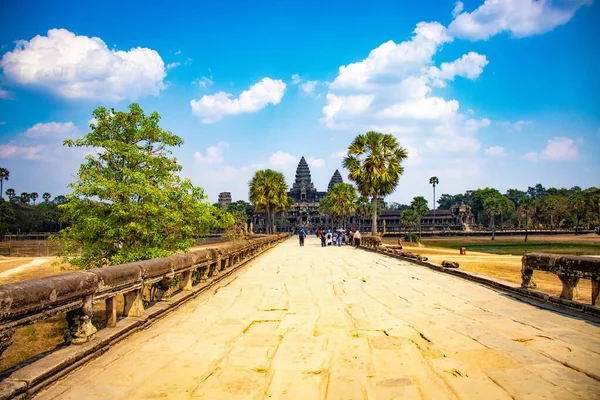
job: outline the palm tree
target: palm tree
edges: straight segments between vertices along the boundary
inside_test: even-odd
[[[34,205],[35,206],[37,198],[39,197],[39,194],[36,192],[32,192],[31,194],[30,192],[30,197],[33,201]]]
[[[414,197],[410,205],[412,209],[416,212],[419,217],[419,225],[418,223],[419,231],[419,240],[421,240],[421,218],[426,215],[429,210],[428,206],[427,201],[423,196],[416,196],[418,197]]]
[[[433,209],[433,214],[435,218],[436,207],[435,202],[435,188],[438,183],[439,185],[439,179],[435,176],[434,176],[429,179],[429,185],[430,183],[433,187],[433,205],[432,203]]]
[[[287,206],[287,186],[284,175],[280,172],[269,169],[256,171],[249,185],[249,199],[255,206],[257,210],[266,212],[267,233],[273,233],[274,215],[275,211]]]
[[[484,209],[486,214],[491,218],[492,228],[492,239],[490,240],[495,240],[495,216],[502,213],[503,203],[502,199],[498,197],[488,197],[484,202]]]
[[[571,210],[574,214],[576,219],[576,224],[575,229],[577,233],[579,226],[579,219],[581,215],[585,212],[585,198],[580,192],[576,192],[569,197],[569,205]]]
[[[535,203],[533,199],[529,198],[525,198],[521,200],[519,205],[520,213],[524,215],[525,217],[525,240],[523,241],[527,242],[528,238],[528,218],[531,213],[535,210]]]
[[[29,193],[25,192],[22,192],[20,196],[22,204],[29,204],[30,198],[30,197]]]
[[[408,230],[409,241],[412,242],[412,230],[416,228],[419,224],[421,218],[415,210],[411,208],[402,212],[401,217],[401,221],[403,226],[405,226]]]
[[[3,181],[7,181],[9,180],[10,172],[8,169],[0,167],[0,197],[2,197],[3,189]]]
[[[14,189],[10,188],[6,190],[6,195],[8,196],[9,200],[11,200],[15,197],[16,193]]]
[[[51,198],[51,194],[47,192],[45,192],[44,194],[43,192],[42,198],[43,198],[45,203],[48,203],[50,198]]]
[[[358,195],[357,195],[356,190],[353,185],[346,183],[337,183],[327,193],[326,197],[322,200],[322,204],[327,212],[331,215],[337,218],[338,222],[342,222],[344,229],[346,217],[356,212]]]
[[[343,166],[349,170],[349,179],[357,184],[358,191],[361,195],[370,197],[372,205],[372,234],[377,235],[377,208],[378,198],[388,195],[394,192],[404,171],[402,161],[408,157],[407,149],[400,147],[396,138],[392,135],[370,131],[365,134],[358,135],[348,147],[348,156],[344,158]]]

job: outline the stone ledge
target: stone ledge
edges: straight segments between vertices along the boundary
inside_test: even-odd
[[[566,300],[556,296],[552,296],[542,292],[534,290],[521,288],[519,284],[471,272],[458,269],[449,269],[430,261],[422,261],[365,247],[361,247],[361,249],[422,266],[440,272],[448,274],[482,284],[491,288],[506,292],[519,300],[528,300],[536,303],[536,305],[553,309],[554,311],[569,312],[573,313],[582,318],[592,320],[596,322],[600,322],[600,308],[598,307],[570,300]]]
[[[120,319],[116,327],[100,329],[91,341],[80,345],[74,345],[62,346],[43,357],[23,366],[4,378],[0,383],[0,400],[5,400],[17,398],[29,398],[44,388],[76,369],[107,351],[114,345],[128,337],[139,330],[147,328],[160,319],[224,279],[279,243],[275,242],[256,252],[253,256],[247,257],[205,282],[195,286],[189,291],[180,291],[167,300],[158,302],[151,307],[144,310],[144,316]]]

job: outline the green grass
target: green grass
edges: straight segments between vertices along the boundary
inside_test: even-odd
[[[538,243],[534,242],[512,243],[495,243],[490,240],[490,243],[468,243],[466,240],[465,243],[437,241],[432,241],[424,240],[423,242],[426,246],[430,246],[455,249],[466,247],[468,251],[482,252],[496,254],[501,254],[522,255],[528,252],[541,252],[580,255],[600,255],[600,246],[587,244],[575,243]]]

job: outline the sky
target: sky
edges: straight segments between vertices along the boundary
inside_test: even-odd
[[[234,200],[248,200],[248,183],[256,169],[271,168],[283,172],[290,187],[301,156],[308,161],[316,188],[323,191],[337,168],[347,182],[347,171],[342,168],[344,153],[355,136],[372,130],[395,135],[409,153],[397,191],[385,199],[390,202],[409,203],[415,195],[431,199],[430,176],[438,176],[437,195],[487,187],[524,189],[541,182],[545,187],[600,186],[600,5],[592,0],[356,1],[261,1],[179,2],[175,7],[154,1],[137,2],[19,1],[0,0],[0,165],[11,172],[4,188],[57,195],[67,194],[87,151],[62,147],[63,139],[80,137],[89,132],[93,109],[100,106],[122,110],[137,101],[147,114],[158,111],[163,128],[183,138],[185,145],[172,151],[183,168],[181,174],[204,188],[210,202],[216,202],[219,192],[230,191]]]

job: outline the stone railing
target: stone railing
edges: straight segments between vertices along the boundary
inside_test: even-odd
[[[75,344],[83,344],[94,338],[97,328],[91,323],[95,303],[104,302],[106,313],[106,328],[113,328],[117,326],[117,296],[124,296],[123,318],[141,317],[145,312],[143,298],[145,291],[154,297],[149,300],[165,299],[176,282],[173,278],[178,278],[178,287],[182,292],[191,291],[195,283],[210,280],[225,270],[250,259],[287,238],[287,234],[265,236],[185,254],[78,272],[74,272],[10,284],[0,285],[0,355],[12,344],[11,339],[14,329],[66,313],[68,327],[65,336],[65,342]]]
[[[361,246],[364,247],[374,250],[377,250],[381,244],[381,237],[374,235],[364,235],[361,240]]]
[[[597,305],[600,301],[600,258],[580,256],[570,256],[554,254],[534,253],[524,254],[522,261],[522,282],[521,287],[526,289],[533,286],[533,271],[537,270],[549,272],[556,274],[562,282],[562,290],[560,298],[568,300],[572,300],[574,291],[580,279],[591,279],[592,287],[592,294],[591,305]]]

